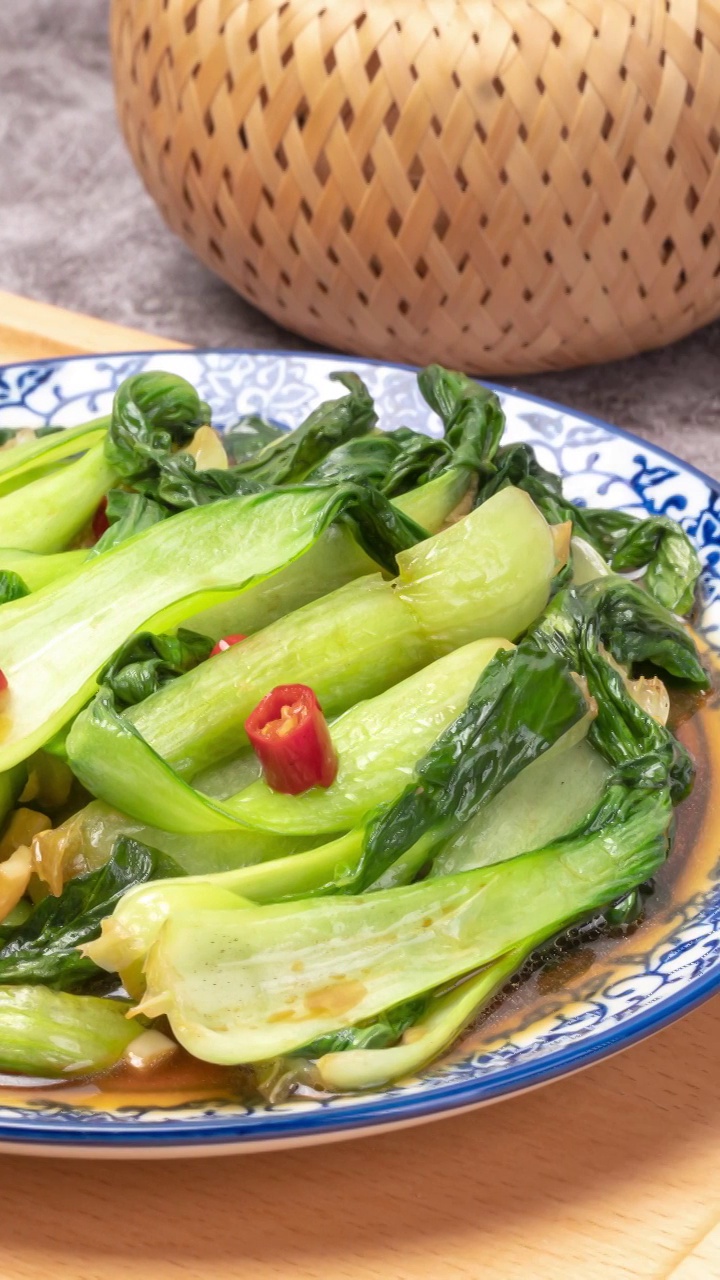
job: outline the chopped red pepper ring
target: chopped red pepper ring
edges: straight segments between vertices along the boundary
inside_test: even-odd
[[[331,738],[329,728],[313,690],[306,685],[278,685],[258,705],[246,720],[245,727],[250,742],[262,766],[265,781],[271,789],[287,794],[299,794],[315,786],[329,787],[337,777],[338,760]]]
[[[231,634],[221,638],[211,650],[210,657],[214,656],[229,649],[229,648],[242,641],[247,637],[243,634]]]
[[[7,678],[2,670],[0,668],[0,694],[8,689],[8,682]]]
[[[96,542],[106,532],[109,527],[109,521],[107,517],[107,498],[103,497],[98,506],[93,517],[92,524],[92,531]]]

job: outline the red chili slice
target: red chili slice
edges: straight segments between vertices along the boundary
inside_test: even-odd
[[[245,634],[231,634],[220,638],[211,651],[210,656],[214,656],[221,652],[223,652],[246,638]]]
[[[328,726],[314,692],[309,686],[299,685],[278,685],[258,705],[246,720],[245,727],[250,742],[262,766],[265,781],[273,790],[287,794],[299,794],[315,786],[329,787],[336,778],[338,762]]]
[[[92,532],[97,542],[100,538],[109,527],[109,522],[107,516],[107,498],[103,497],[96,510],[92,522]]]
[[[0,693],[4,692],[8,687],[8,682],[7,678],[2,670],[0,670]]]

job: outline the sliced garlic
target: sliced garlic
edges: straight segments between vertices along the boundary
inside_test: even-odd
[[[19,445],[33,442],[36,438],[36,434],[34,429],[28,427],[24,427],[18,429],[4,444],[0,446],[0,451],[6,451],[14,448]]]
[[[4,861],[0,865],[0,923],[4,920],[11,910],[15,907],[26,892],[32,872],[32,863],[30,847],[23,846],[18,848]]]
[[[51,893],[56,896],[61,894],[65,883],[70,879],[93,868],[89,867],[83,851],[83,812],[81,811],[56,828],[43,830],[32,839],[33,866],[39,881],[47,885]]]
[[[620,675],[631,698],[648,714],[663,726],[667,724],[670,711],[670,698],[666,687],[659,677],[630,679],[626,668],[616,660],[610,651],[601,644],[598,649],[601,655]]]
[[[195,460],[197,471],[215,469],[226,470],[229,465],[228,458],[218,433],[206,425],[199,428],[195,433],[191,442],[181,452],[192,456]]]
[[[52,824],[49,818],[45,815],[29,808],[19,807],[14,812],[0,841],[0,863],[16,851],[20,846],[30,846],[35,836],[51,828]]]
[[[136,1069],[144,1070],[153,1067],[177,1051],[178,1045],[163,1033],[155,1030],[147,1030],[134,1039],[127,1047],[123,1056],[129,1065]]]
[[[670,711],[670,699],[667,689],[662,681],[657,677],[649,678],[641,677],[635,680],[626,681],[626,686],[632,698],[641,708],[661,725],[666,726]]]
[[[552,536],[555,556],[555,564],[556,572],[566,564],[569,558],[572,532],[573,528],[572,521],[569,520],[549,527]]]

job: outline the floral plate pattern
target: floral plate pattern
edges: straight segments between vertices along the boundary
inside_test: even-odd
[[[149,1101],[123,1105],[87,1105],[44,1098],[34,1089],[16,1103],[0,1096],[0,1149],[58,1155],[156,1157],[268,1149],[335,1139],[417,1122],[494,1101],[592,1063],[663,1027],[720,988],[720,890],[712,825],[704,827],[704,875],[679,881],[663,928],[639,932],[571,995],[522,1011],[502,1031],[475,1032],[449,1055],[412,1080],[363,1097],[342,1096],[259,1107],[223,1100],[174,1105]],[[338,394],[327,375],[335,368],[354,369],[368,383],[384,427],[403,425],[434,434],[439,426],[419,394],[412,369],[334,356],[221,350],[129,354],[44,361],[0,368],[0,426],[73,425],[109,411],[116,386],[128,375],[149,369],[167,369],[187,377],[211,405],[216,426],[230,425],[241,413],[258,412],[288,427],[296,425],[316,402]],[[707,477],[671,455],[609,425],[536,398],[497,387],[508,419],[507,439],[531,441],[543,465],[566,476],[566,491],[573,500],[637,512],[667,513],[680,521],[697,545],[703,564],[697,629],[710,650],[720,650],[720,532],[719,487]]]

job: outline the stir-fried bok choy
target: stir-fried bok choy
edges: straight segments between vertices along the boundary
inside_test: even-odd
[[[178,1046],[206,1063],[252,1068],[256,1088],[274,1101],[301,1086],[327,1092],[373,1089],[423,1071],[481,1016],[509,980],[577,926],[640,928],[674,833],[674,808],[693,787],[694,762],[671,728],[674,696],[700,700],[710,683],[682,614],[691,612],[700,563],[686,532],[669,517],[583,507],[569,500],[526,442],[504,443],[505,420],[499,396],[461,374],[432,365],[418,374],[418,388],[438,426],[428,436],[384,417],[356,373],[331,375],[332,392],[290,431],[252,413],[214,427],[210,408],[183,377],[154,371],[126,378],[102,417],[70,429],[4,432],[0,458],[0,1072],[69,1079],[115,1068],[171,1072]]]

